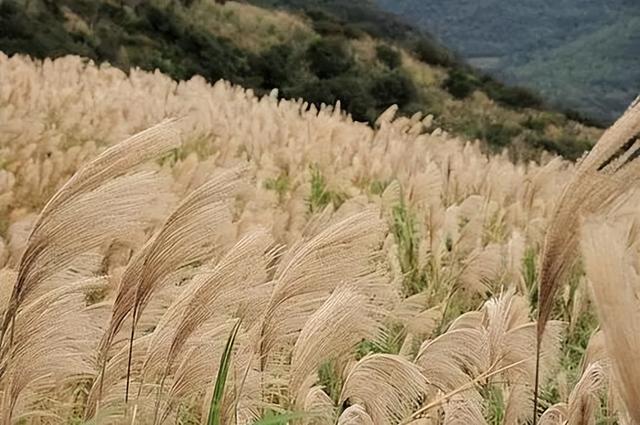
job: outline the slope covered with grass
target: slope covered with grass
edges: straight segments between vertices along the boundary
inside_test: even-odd
[[[0,55],[0,224],[0,413],[5,423],[52,424],[88,421],[113,424],[220,423],[389,424],[445,424],[461,418],[468,424],[514,424],[532,421],[538,310],[544,306],[546,326],[541,345],[539,415],[543,423],[612,421],[638,414],[634,392],[636,340],[637,318],[637,194],[626,191],[638,181],[639,104],[600,141],[596,149],[579,165],[545,154],[542,162],[514,163],[505,155],[486,155],[479,146],[434,128],[430,117],[396,117],[392,108],[379,117],[375,128],[355,121],[337,108],[263,97],[224,81],[210,84],[200,76],[180,83],[163,74],[88,64],[77,56],[41,61],[19,56]],[[628,202],[603,202],[624,193]],[[582,246],[587,264],[575,262]]]
[[[146,2],[65,0],[58,2],[11,0],[0,4],[0,49],[8,54],[25,53],[41,58],[73,53],[101,62],[105,61],[125,71],[136,66],[149,71],[156,69],[182,81],[198,74],[212,83],[222,78],[252,89],[259,94],[266,94],[276,88],[280,97],[289,99],[302,98],[317,105],[340,103],[357,120],[373,124],[377,116],[394,103],[401,114],[409,116],[418,111],[433,116],[434,125],[465,137],[483,139],[487,148],[497,152],[507,147],[514,158],[538,158],[542,149],[576,158],[596,140],[599,131],[576,122],[559,113],[542,109],[540,98],[527,91],[502,85],[460,64],[437,44],[405,24],[382,15],[359,13],[373,6],[341,8],[339,2],[330,8],[300,10],[297,4],[295,11],[261,7],[232,2],[222,5],[207,1],[184,2],[155,0]]]

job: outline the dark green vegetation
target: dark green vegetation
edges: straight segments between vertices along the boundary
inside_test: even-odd
[[[567,119],[583,123],[590,126],[600,127],[601,123],[562,105],[563,113],[553,112],[555,106],[548,104],[535,92],[521,86],[504,84],[487,73],[474,69],[441,44],[428,32],[429,28],[417,29],[395,15],[384,10],[373,0],[350,1],[346,0],[249,0],[254,4],[287,10],[297,13],[303,13],[312,19],[313,29],[322,34],[341,34],[348,38],[356,38],[362,33],[402,48],[422,63],[446,70],[448,75],[440,82],[440,87],[456,99],[465,101],[478,90],[504,108],[519,111],[527,116],[516,118],[492,114],[477,116],[475,111],[467,109],[463,111],[455,110],[456,117],[443,112],[437,105],[443,101],[433,90],[423,92],[417,109],[431,113],[436,117],[436,124],[450,131],[469,137],[479,137],[497,149],[515,144],[521,145],[516,149],[521,153],[523,147],[548,150],[572,158],[578,158],[593,142],[592,137],[566,130],[570,123]],[[397,66],[386,45],[376,47],[377,59],[392,70]],[[534,120],[541,125],[535,128],[525,124]],[[544,99],[555,99],[545,93]],[[347,91],[347,97],[352,98],[352,91]],[[532,109],[533,114],[526,113],[527,108]],[[555,131],[559,127],[563,129],[559,134]],[[533,112],[544,109],[549,112]],[[509,130],[504,132],[505,122]],[[461,118],[461,112],[467,117]]]
[[[428,29],[447,45],[453,48],[474,65],[512,83],[524,84],[538,91],[547,99],[562,107],[571,108],[603,122],[610,122],[621,114],[640,89],[640,7],[635,0],[596,1],[592,0],[525,0],[521,1],[501,0],[376,0],[381,7],[400,14],[415,24]]]
[[[0,47],[6,54],[23,53],[39,58],[76,54],[98,61],[106,61],[124,69],[135,66],[151,70],[157,68],[177,79],[186,79],[198,73],[208,79],[215,80],[224,77],[241,84],[251,77],[248,55],[236,47],[228,40],[194,28],[174,7],[162,8],[150,2],[142,2],[134,8],[125,5],[121,7],[114,2],[82,0],[62,1],[4,1],[0,6]],[[75,18],[78,25],[69,24]]]
[[[521,87],[509,86],[503,84],[488,75],[481,74],[465,64],[450,51],[441,45],[429,34],[409,25],[394,15],[383,11],[371,0],[352,1],[346,0],[324,0],[320,1],[300,0],[251,0],[254,4],[290,10],[297,12],[301,11],[311,19],[314,30],[321,34],[328,36],[343,35],[347,38],[357,38],[363,34],[399,45],[419,60],[430,65],[444,67],[451,70],[451,80],[467,79],[464,93],[459,93],[450,84],[445,84],[445,88],[458,98],[465,98],[475,90],[484,91],[490,98],[510,107],[529,107],[542,108],[542,101],[534,93]],[[400,66],[399,59],[394,62],[386,45],[376,47],[377,58],[392,69]]]
[[[306,40],[275,44],[262,51],[254,51],[238,46],[230,39],[191,22],[188,6],[195,2],[131,2],[79,0],[45,1],[9,1],[0,3],[0,49],[8,54],[23,53],[39,58],[76,54],[98,61],[106,61],[125,70],[134,65],[147,70],[158,69],[176,79],[187,79],[197,74],[213,81],[223,78],[264,93],[278,87],[282,96],[288,98],[303,98],[317,104],[333,104],[339,99],[356,120],[372,121],[385,109],[393,103],[398,103],[402,111],[417,100],[417,94],[410,78],[403,71],[389,68],[389,56],[381,56],[383,62],[373,67],[356,60],[346,35],[329,31],[324,35]],[[74,19],[83,24],[74,26],[69,23]],[[357,37],[363,33],[355,31],[348,36]],[[211,17],[215,19],[228,19],[228,16]]]
[[[200,0],[157,0],[145,1],[123,0],[5,0],[0,3],[0,49],[8,54],[23,53],[39,58],[76,54],[101,62],[106,61],[126,71],[133,65],[149,71],[157,69],[180,81],[199,74],[211,81],[225,79],[265,95],[275,88],[282,98],[302,98],[318,106],[337,102],[357,120],[374,123],[377,116],[392,104],[398,104],[400,114],[410,115],[418,111],[433,115],[436,125],[456,134],[484,140],[493,151],[508,148],[516,157],[533,158],[544,148],[574,159],[593,143],[598,134],[556,112],[544,112],[541,99],[528,90],[507,86],[464,65],[428,35],[383,12],[370,1],[327,0],[319,2],[300,0],[256,0],[252,2],[269,9],[231,2],[223,6]],[[282,13],[279,7],[285,7],[289,14]]]

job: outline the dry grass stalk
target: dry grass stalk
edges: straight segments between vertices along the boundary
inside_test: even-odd
[[[136,177],[123,176],[135,167],[178,146],[179,142],[175,121],[167,121],[134,136],[120,144],[108,149],[97,158],[78,171],[51,199],[43,209],[30,234],[27,247],[22,256],[18,270],[18,275],[8,307],[5,313],[0,332],[0,345],[2,344],[18,309],[26,297],[48,276],[64,269],[76,255],[89,251],[98,245],[121,226],[126,226],[125,218],[135,223],[141,219],[139,209],[143,206],[148,206],[156,191],[162,191],[162,186],[146,187],[146,192],[134,191],[139,185],[151,183],[149,174],[141,174]],[[114,207],[108,216],[100,207],[101,202]],[[64,242],[65,249],[52,252],[52,248]],[[70,235],[78,235],[76,240],[71,239]],[[137,177],[137,182],[129,180]]]
[[[575,174],[566,186],[550,221],[541,255],[538,302],[537,339],[541,340],[551,313],[554,296],[560,284],[574,264],[578,256],[580,217],[599,211],[610,209],[618,205],[618,201],[640,177],[640,161],[636,161],[640,153],[640,98],[635,101],[618,121],[604,133],[594,148],[579,164]],[[536,394],[534,398],[537,406],[538,381],[535,385]]]
[[[582,249],[585,259],[585,266],[604,336],[606,350],[610,363],[615,385],[630,418],[635,422],[640,422],[640,389],[637,384],[640,380],[640,318],[638,301],[638,292],[640,288],[640,280],[634,263],[637,253],[629,248],[630,225],[623,223],[615,225],[607,223],[601,219],[593,219],[584,224]]]
[[[341,403],[347,402],[362,406],[370,416],[374,424],[390,424],[399,422],[420,406],[432,389],[427,379],[423,374],[420,367],[400,356],[385,354],[374,354],[365,357],[355,364],[347,373],[340,398]]]
[[[640,177],[640,162],[636,161],[640,151],[640,142],[638,138],[640,131],[640,103],[637,99],[627,111],[611,128],[606,131],[593,149],[580,163],[574,177],[567,185],[551,219],[543,250],[540,271],[540,281],[538,317],[538,333],[541,337],[550,314],[553,298],[560,282],[572,266],[577,254],[579,227],[579,218],[586,214],[592,213],[611,203],[630,188],[630,184]]]
[[[306,320],[328,297],[337,286],[343,283],[359,281],[365,290],[379,287],[381,279],[375,265],[377,253],[376,248],[381,242],[383,234],[383,223],[374,210],[356,214],[330,226],[309,240],[299,244],[286,253],[277,268],[274,275],[275,286],[261,322],[259,333],[260,337],[258,350],[263,366],[269,353],[274,352],[278,344],[294,341]]]
[[[220,236],[226,234],[222,229],[229,228],[231,223],[230,202],[231,195],[237,190],[242,169],[234,169],[222,173],[206,182],[191,193],[181,202],[169,216],[158,232],[149,240],[130,264],[123,276],[118,295],[115,302],[111,320],[101,344],[102,370],[107,361],[108,351],[115,336],[120,329],[126,316],[131,314],[132,320],[129,347],[132,349],[136,326],[152,294],[176,274],[210,259],[227,242]],[[130,376],[127,376],[127,386],[125,392],[125,401],[128,401]]]

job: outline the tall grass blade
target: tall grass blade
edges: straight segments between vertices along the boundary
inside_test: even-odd
[[[236,337],[241,324],[241,320],[238,320],[232,329],[225,347],[225,349],[221,357],[220,364],[209,411],[207,425],[221,425],[221,407],[229,368],[231,360],[232,352]]]

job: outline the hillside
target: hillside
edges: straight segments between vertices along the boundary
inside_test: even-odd
[[[433,125],[464,137],[481,139],[488,150],[498,151],[507,148],[513,158],[538,159],[543,149],[575,159],[596,140],[601,131],[571,120],[562,114],[544,109],[538,97],[520,88],[505,86],[458,63],[452,55],[423,34],[377,10],[371,2],[351,7],[337,7],[345,3],[328,2],[325,8],[285,10],[232,2],[223,5],[200,1],[107,1],[64,0],[56,2],[40,0],[22,1],[10,0],[0,4],[0,49],[8,54],[26,53],[39,58],[76,54],[100,62],[105,61],[126,71],[133,66],[148,70],[158,70],[181,81],[198,74],[212,82],[222,78],[264,94],[277,87],[280,98],[302,98],[318,106],[337,102],[357,120],[374,124],[377,116],[393,104],[397,104],[400,113],[409,116],[418,111],[432,117]]]
[[[628,355],[640,352],[637,260],[640,193],[624,191],[640,180],[637,135],[640,125],[640,102],[579,165],[556,157],[525,164],[482,152],[480,144],[451,137],[417,114],[410,119],[385,112],[374,127],[355,121],[338,109],[260,96],[223,80],[211,85],[200,76],[180,83],[161,73],[96,66],[77,56],[43,60],[0,54],[0,315],[0,415],[4,424],[43,425],[100,423],[113,425],[290,424],[294,420],[313,425],[448,424],[462,418],[470,425],[530,423],[534,414],[545,424],[563,425],[576,415],[585,424],[604,418],[618,424],[638,409],[634,391],[640,372]],[[531,401],[535,380],[536,315],[545,302],[550,315],[541,345],[540,403],[535,413]],[[557,297],[537,290],[553,274]],[[603,205],[602,200],[625,194],[626,203]],[[582,251],[584,261],[570,268]]]
[[[286,0],[265,8],[237,2],[108,0],[0,1],[0,425],[618,425],[640,423],[640,97],[608,130],[593,129],[545,107],[532,92],[501,84],[463,65],[428,37],[365,2],[342,8],[349,0],[325,0],[308,9],[302,0]],[[548,152],[577,156],[597,139],[595,146],[577,162]]]
[[[588,0],[541,1],[537,0],[514,1],[504,0],[440,0],[427,2],[418,0],[376,0],[381,7],[397,13],[413,23],[427,29],[446,45],[454,49],[471,64],[513,84],[520,84],[540,92],[543,97],[562,107],[574,109],[586,115],[609,123],[623,111],[640,90],[640,35],[640,9],[636,1],[618,0],[604,2]]]

